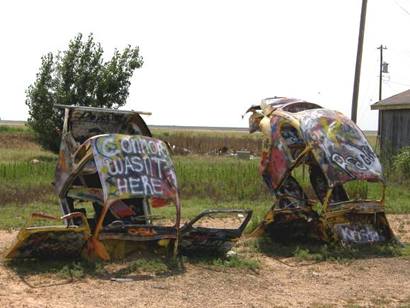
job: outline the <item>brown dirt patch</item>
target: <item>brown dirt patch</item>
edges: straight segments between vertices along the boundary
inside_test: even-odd
[[[108,277],[87,277],[82,279],[66,280],[46,273],[34,275],[20,276],[8,267],[0,265],[0,307],[144,307],[149,306],[166,307],[289,307],[322,307],[326,306],[349,307],[356,305],[371,307],[410,305],[410,258],[406,257],[360,259],[342,263],[334,262],[318,262],[298,261],[294,258],[274,258],[258,253],[246,256],[260,261],[261,267],[257,272],[237,268],[225,269],[187,263],[184,272],[161,276],[150,273],[146,274],[130,274],[125,280],[113,281]],[[410,237],[410,215],[389,215],[389,220],[396,234],[404,241],[408,241]],[[0,231],[0,249],[4,250],[11,242],[17,232]]]
[[[397,238],[401,241],[406,243],[410,243],[410,215],[408,214],[401,214],[399,215],[388,215],[387,214],[390,225],[394,231]]]

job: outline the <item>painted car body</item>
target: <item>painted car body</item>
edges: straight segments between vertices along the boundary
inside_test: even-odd
[[[264,99],[260,105],[251,106],[247,112],[252,112],[250,119],[250,132],[258,130],[262,132],[265,138],[260,163],[260,173],[275,198],[275,202],[260,226],[259,231],[267,230],[273,238],[284,239],[309,236],[326,241],[334,240],[349,244],[357,244],[389,241],[394,238],[384,212],[384,198],[385,184],[380,162],[363,133],[356,124],[339,112],[322,108],[321,106],[301,100],[281,97]],[[370,199],[366,197],[349,196],[346,188],[351,182],[367,185],[371,183],[380,183],[380,199]]]
[[[55,191],[58,196],[65,225],[52,227],[28,226],[20,231],[15,244],[7,254],[7,258],[30,257],[51,257],[81,255],[89,259],[102,259],[121,258],[141,249],[149,249],[175,255],[180,251],[207,251],[213,253],[226,252],[241,235],[251,216],[251,210],[240,210],[220,209],[204,211],[186,224],[181,225],[181,205],[175,170],[167,144],[160,140],[152,137],[151,133],[141,116],[142,112],[110,110],[98,108],[63,106],[65,117],[60,150],[55,176],[54,185]],[[243,218],[238,223],[238,227],[233,229],[215,228],[211,226],[197,226],[198,222],[220,213]],[[43,214],[33,214],[32,219],[58,220],[58,218]],[[175,208],[171,215],[163,209],[171,207]]]

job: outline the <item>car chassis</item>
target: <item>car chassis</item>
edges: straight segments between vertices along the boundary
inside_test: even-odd
[[[261,131],[265,137],[260,164],[260,173],[275,199],[274,204],[253,234],[260,234],[266,230],[274,240],[285,241],[293,239],[313,239],[328,242],[335,241],[346,245],[379,243],[393,240],[394,236],[386,218],[384,210],[385,188],[381,165],[363,133],[356,124],[339,112],[325,109],[318,105],[298,99],[275,97],[262,100],[261,104],[252,106],[246,111],[252,113],[249,119],[250,132]],[[373,183],[380,183],[381,199],[367,199],[367,196],[349,196],[346,187],[351,182],[368,184]],[[300,180],[306,173],[307,168],[310,183],[302,188]]]
[[[213,253],[226,253],[241,235],[250,219],[253,211],[238,209],[220,209],[206,210],[190,221],[181,226],[181,205],[175,171],[167,144],[160,140],[153,138],[149,129],[140,115],[149,113],[63,105],[55,105],[64,111],[64,122],[61,143],[54,184],[55,191],[58,196],[63,217],[58,218],[42,213],[34,213],[25,228],[21,229],[14,244],[6,254],[6,258],[33,258],[75,257],[81,255],[88,259],[100,259],[105,260],[122,258],[142,249],[148,249],[175,256],[180,252]],[[237,228],[214,228],[207,223],[201,225],[200,221],[208,221],[218,215],[226,215],[234,218],[238,225]],[[36,220],[44,220],[65,221],[60,226],[32,226]],[[175,205],[175,212],[173,219],[168,215],[163,216],[153,213],[168,207],[169,203]]]

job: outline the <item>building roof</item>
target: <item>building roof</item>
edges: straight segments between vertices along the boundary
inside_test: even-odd
[[[382,110],[403,109],[410,109],[410,89],[392,96],[380,101],[376,102],[376,103],[371,105],[371,109],[374,110]]]

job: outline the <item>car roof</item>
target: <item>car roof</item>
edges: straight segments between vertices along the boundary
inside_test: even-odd
[[[245,113],[258,110],[262,110],[261,105],[271,106],[275,109],[280,109],[284,111],[293,113],[305,110],[312,109],[317,109],[322,108],[320,105],[312,103],[306,101],[301,99],[294,98],[280,97],[276,96],[274,97],[266,98],[262,100],[260,104],[256,105],[252,105]]]
[[[78,111],[96,112],[100,113],[103,112],[107,113],[124,114],[136,114],[134,113],[145,115],[152,115],[152,113],[150,112],[139,111],[129,110],[122,110],[106,108],[91,107],[85,106],[78,106],[68,105],[58,104],[54,104],[54,107],[58,108],[67,109],[80,110]]]

